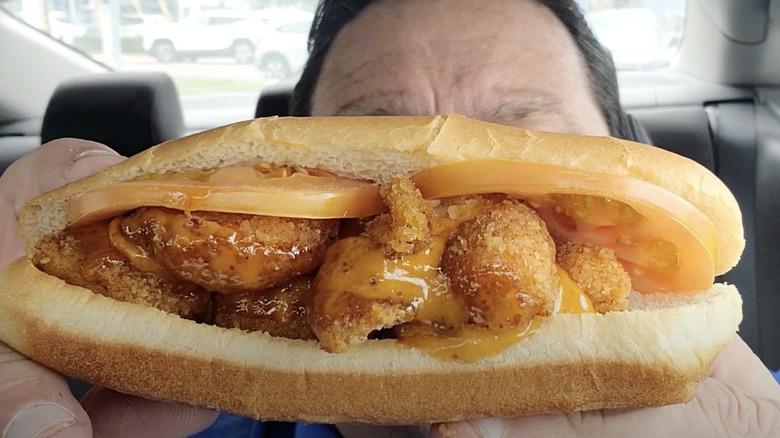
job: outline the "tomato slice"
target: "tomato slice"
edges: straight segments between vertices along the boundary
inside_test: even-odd
[[[552,236],[569,241],[590,242],[612,249],[632,279],[632,288],[645,293],[706,290],[713,284],[718,238],[715,226],[709,218],[685,199],[658,186],[627,176],[582,171],[552,165],[505,160],[486,160],[450,163],[423,170],[411,178],[425,197],[431,199],[474,194],[503,193],[525,199],[547,224]]]
[[[212,211],[313,219],[361,217],[377,214],[387,209],[380,196],[378,184],[321,174],[272,172],[268,174],[251,167],[230,167],[213,171],[193,172],[178,174],[148,175],[138,179],[96,189],[82,194],[71,201],[68,211],[68,224],[84,223],[110,217],[144,206],[164,207],[186,211]]]

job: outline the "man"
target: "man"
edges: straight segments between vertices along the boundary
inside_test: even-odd
[[[471,117],[528,128],[596,135],[623,135],[625,129],[614,92],[598,88],[602,81],[614,81],[614,75],[599,76],[598,60],[582,49],[583,35],[571,31],[583,28],[574,22],[570,28],[553,10],[563,13],[574,5],[571,1],[495,0],[480,2],[465,0],[381,0],[373,1],[329,1],[321,24],[324,34],[297,90],[296,107],[299,114],[326,115],[460,113]],[[557,436],[598,437],[621,436],[643,437],[692,436],[780,436],[780,388],[762,363],[739,338],[735,339],[718,358],[692,403],[651,409],[616,410],[489,420],[433,426],[430,433],[442,437]],[[211,413],[174,405],[155,403],[101,391],[86,400],[86,415],[53,374],[11,353],[3,353],[0,363],[0,424],[4,438],[43,436],[69,437],[108,436],[184,436],[206,426],[213,418]],[[119,159],[95,144],[73,143],[71,149],[50,145],[17,162],[0,183],[3,193],[3,233],[9,240],[12,215],[29,196]],[[4,262],[18,253],[17,245],[3,241]],[[340,426],[343,436],[366,436],[366,430]],[[51,172],[31,172],[44,164],[50,166]],[[339,20],[338,13],[354,15],[354,20]],[[18,187],[32,187],[31,193],[19,193]],[[46,180],[52,175],[65,175],[58,181]]]

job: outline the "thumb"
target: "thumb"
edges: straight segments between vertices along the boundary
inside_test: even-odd
[[[30,438],[44,436],[54,438],[92,438],[89,418],[80,405],[72,396],[64,379],[50,370],[31,361],[4,345],[0,342],[0,433],[3,438]]]
[[[190,407],[184,405],[150,400],[118,393],[107,389],[93,389],[82,399],[82,405],[91,419],[95,438],[127,438],[136,437],[181,438],[193,435],[209,427],[217,417],[217,413],[209,410]]]
[[[23,255],[17,232],[16,220],[24,204],[31,199],[65,184],[89,175],[103,168],[121,161],[122,157],[108,147],[95,142],[73,139],[59,139],[45,144],[11,164],[0,178],[0,269],[6,266],[10,261]]]
[[[18,192],[16,210],[19,211],[24,203],[33,198],[68,183],[88,176],[104,168],[122,161],[124,158],[108,147],[100,143],[84,140],[66,138],[50,141],[18,161],[20,169],[13,169],[9,167],[10,172],[21,172],[30,171],[33,176],[33,183],[26,186],[26,190]]]

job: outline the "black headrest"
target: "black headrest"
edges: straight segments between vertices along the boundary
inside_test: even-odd
[[[652,140],[649,134],[639,122],[639,121],[630,114],[624,113],[626,120],[627,133],[629,138],[626,139],[633,141],[650,145],[653,145]]]
[[[106,144],[125,156],[132,155],[161,142],[182,136],[184,129],[183,117],[178,93],[170,77],[164,73],[117,73],[84,76],[66,81],[58,86],[48,104],[41,130],[41,141],[46,142],[57,138],[72,137],[96,141]]]
[[[292,93],[296,83],[294,80],[287,80],[267,87],[263,89],[258,100],[254,117],[289,116],[291,113]]]

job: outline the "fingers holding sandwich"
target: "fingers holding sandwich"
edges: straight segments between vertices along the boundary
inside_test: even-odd
[[[21,355],[0,343],[0,433],[3,438],[37,437],[42,436],[62,438],[141,436],[183,437],[205,429],[214,419],[217,413],[176,405],[149,401],[104,390],[94,390],[84,401],[84,407],[72,396],[66,382],[61,376]],[[102,144],[74,139],[53,140],[13,163],[0,178],[0,268],[4,267],[12,260],[23,255],[17,235],[17,217],[22,205],[31,198],[81,178],[124,159],[120,155]],[[139,435],[136,426],[143,422],[148,433]]]
[[[216,412],[192,408],[182,405],[147,400],[102,389],[95,389],[86,396],[81,405],[71,394],[65,380],[59,375],[27,359],[0,343],[0,407],[0,430],[3,438],[25,438],[42,437],[61,438],[124,437],[151,436],[163,438],[178,438],[192,435],[208,427],[216,417]]]
[[[82,400],[82,404],[91,420],[94,437],[129,438],[137,437],[182,438],[196,434],[208,428],[214,421],[217,415],[215,411],[194,408],[184,405],[150,400],[123,394],[101,388],[90,391]]]
[[[92,437],[90,421],[83,409],[71,395],[65,380],[57,374],[31,361],[4,345],[0,345],[0,406],[4,407],[0,412],[0,427],[4,438],[46,435],[61,437]],[[0,267],[4,267],[13,259],[23,255],[17,235],[16,220],[19,211],[25,202],[40,194],[87,175],[121,160],[120,156],[105,146],[97,143],[71,139],[64,139],[48,143],[13,163],[0,178],[0,216]]]
[[[0,407],[0,430],[3,438],[22,438],[43,436],[61,438],[88,438],[93,436],[90,421],[83,409],[71,394],[65,380],[59,375],[31,361],[0,343]]]

